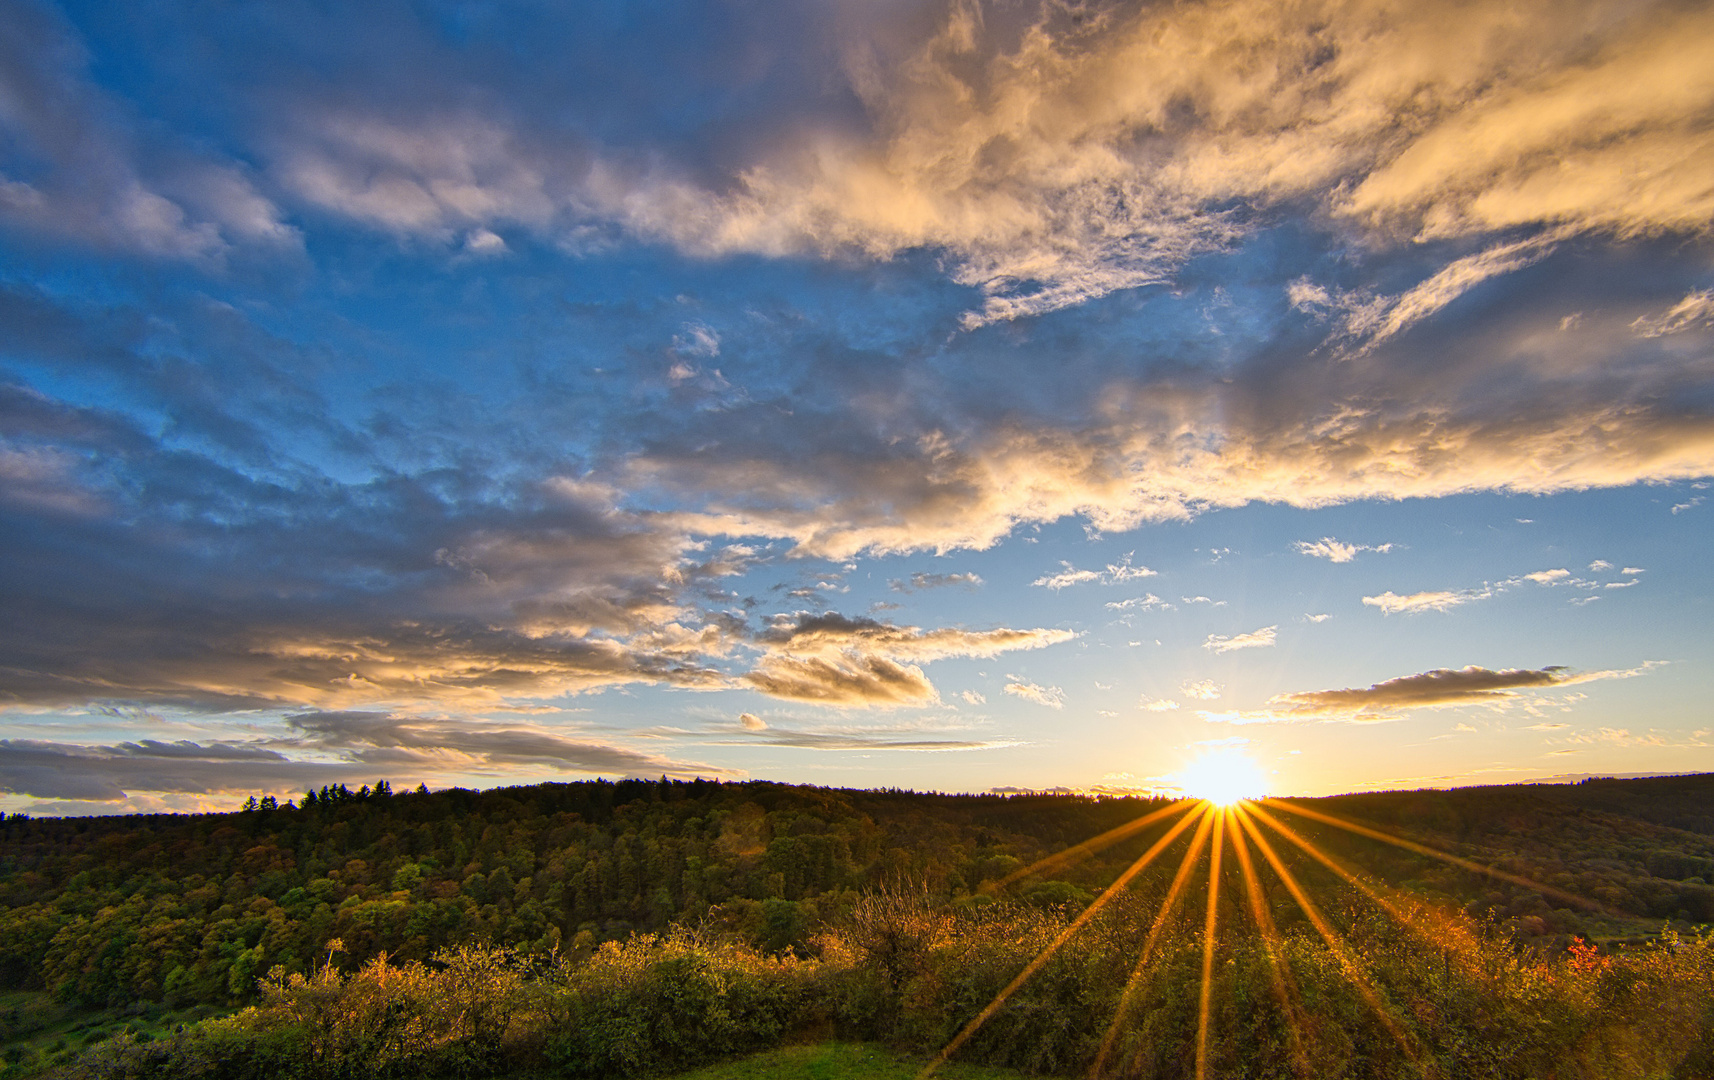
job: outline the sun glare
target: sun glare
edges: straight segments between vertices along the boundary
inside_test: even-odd
[[[1190,763],[1175,776],[1185,795],[1224,806],[1246,799],[1257,799],[1267,796],[1266,781],[1259,766],[1248,757],[1234,750],[1216,750],[1208,753]]]

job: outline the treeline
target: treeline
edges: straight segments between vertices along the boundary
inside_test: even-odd
[[[10,818],[0,823],[0,980],[13,987],[43,989],[88,1007],[143,999],[177,1005],[249,1000],[259,977],[275,967],[306,974],[327,957],[329,941],[342,941],[341,962],[352,966],[385,951],[399,960],[424,959],[441,949],[471,944],[508,945],[531,953],[590,952],[600,943],[682,922],[713,921],[743,940],[771,950],[791,948],[874,886],[908,881],[944,899],[967,895],[1026,861],[1133,818],[1153,805],[1144,800],[967,797],[663,779],[394,794],[385,782],[353,792],[341,787],[310,793],[295,807],[253,798],[240,813],[69,819]],[[1066,883],[1036,883],[1036,894],[1051,902],[1087,894]],[[1099,859],[1078,872],[1098,879],[1109,867]]]
[[[398,962],[425,960],[447,947],[506,946],[534,955],[589,956],[600,944],[676,925],[695,926],[771,954],[800,952],[873,889],[907,884],[940,903],[969,902],[986,882],[1149,811],[1148,800],[946,795],[663,780],[540,785],[491,791],[393,792],[390,785],[323,789],[282,805],[259,797],[234,814],[0,820],[0,980],[10,987],[45,990],[84,1008],[139,1001],[226,1006],[251,1000],[267,972],[311,974],[330,958],[349,971],[385,951]],[[1590,785],[1375,794],[1316,801],[1320,809],[1373,823],[1550,886],[1547,892],[1494,880],[1332,829],[1303,826],[1318,843],[1382,877],[1545,945],[1562,946],[1574,935],[1609,939],[1643,934],[1647,918],[1714,923],[1714,839],[1576,801],[1634,802],[1691,822],[1714,801],[1714,777]],[[1019,886],[1021,899],[1042,906],[1085,901],[1143,849],[1141,837]],[[1599,911],[1552,892],[1589,899]]]
[[[1564,785],[1515,785],[1435,791],[1364,793],[1314,800],[1315,808],[1452,851],[1594,903],[1613,915],[1701,924],[1714,923],[1714,774],[1622,780],[1599,779]],[[1510,918],[1525,931],[1592,933],[1588,908],[1545,893],[1473,879],[1463,870],[1377,843],[1356,841],[1322,828],[1315,833],[1329,844],[1360,852],[1360,861],[1388,880],[1449,898],[1461,898],[1471,915]]]

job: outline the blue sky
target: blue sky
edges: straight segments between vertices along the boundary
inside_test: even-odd
[[[667,774],[943,789],[1156,789],[1209,749],[1237,747],[1288,793],[1713,768],[1708,479],[1714,472],[1714,16],[1672,4],[1372,5],[951,3],[555,5],[49,5],[23,0],[0,18],[0,809],[51,813],[200,808],[336,782],[487,786],[554,778]]]

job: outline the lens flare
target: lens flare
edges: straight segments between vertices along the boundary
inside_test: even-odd
[[[1186,795],[1222,806],[1231,805],[1242,800],[1267,797],[1266,781],[1259,766],[1251,759],[1234,750],[1215,750],[1204,755],[1183,768],[1174,778]]]

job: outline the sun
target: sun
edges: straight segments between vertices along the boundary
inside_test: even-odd
[[[1235,750],[1221,749],[1208,752],[1180,770],[1174,777],[1187,796],[1226,806],[1242,800],[1263,798],[1268,794],[1266,781],[1260,768],[1252,759]]]

